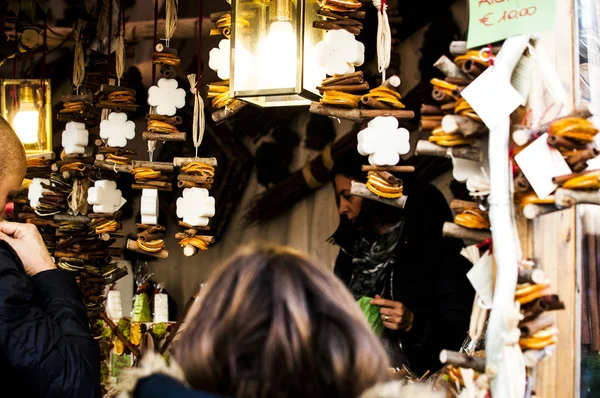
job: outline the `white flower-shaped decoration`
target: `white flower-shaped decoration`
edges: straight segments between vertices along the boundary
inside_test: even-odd
[[[230,78],[230,39],[224,39],[219,42],[218,47],[212,49],[209,54],[209,67],[216,72],[219,78],[223,80],[226,80]]]
[[[135,124],[132,120],[127,120],[127,116],[125,113],[113,112],[108,115],[108,120],[103,120],[100,124],[100,137],[103,139],[107,139],[108,146],[115,147],[125,147],[128,139],[133,139],[135,136]]]
[[[185,99],[186,93],[184,89],[178,87],[178,82],[174,79],[160,78],[157,84],[159,85],[150,87],[148,91],[148,105],[156,107],[156,112],[160,115],[171,116],[175,115],[177,109],[185,106]]]
[[[141,224],[156,225],[158,224],[159,203],[158,200],[158,189],[143,189],[142,192],[141,205],[140,209],[141,217]]]
[[[66,154],[81,154],[85,152],[85,149],[88,144],[89,134],[86,128],[85,124],[76,122],[68,122],[65,127],[65,129],[62,134],[62,145],[64,148]]]
[[[177,207],[177,216],[183,219],[183,222],[193,226],[207,226],[209,222],[209,218],[214,216],[215,212],[215,198],[210,196],[208,190],[203,188],[186,188],[183,192],[183,197],[179,198],[176,203]]]
[[[50,185],[49,179],[34,178],[28,190],[28,198],[30,202],[30,206],[35,209],[40,205],[39,201],[42,197],[44,192],[51,192],[47,189],[42,187],[41,182],[46,183],[44,184]]]
[[[353,67],[362,65],[364,62],[364,56],[365,48],[364,44],[356,40],[354,35],[345,30],[329,30],[325,35],[325,39],[317,44],[316,49],[316,58],[318,65],[325,66],[327,75],[352,73],[356,69]]]
[[[385,116],[387,117],[378,117],[369,122],[367,128],[358,133],[358,152],[364,156],[369,156],[369,164],[376,166],[389,166],[396,165],[400,159],[400,155],[408,153],[410,149],[409,132],[404,128],[399,128],[398,120],[393,117]]]
[[[99,180],[95,182],[94,187],[90,187],[88,191],[88,204],[93,205],[93,211],[96,213],[113,213],[120,209],[127,201],[122,196],[121,191],[117,189],[117,185],[116,182],[108,180]]]

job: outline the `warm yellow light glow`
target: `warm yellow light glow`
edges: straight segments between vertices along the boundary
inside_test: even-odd
[[[39,136],[38,132],[39,126],[39,112],[33,103],[29,102],[21,102],[19,109],[12,122],[12,127],[23,144],[33,144],[38,143]]]
[[[296,86],[297,66],[298,59],[297,50],[297,39],[292,24],[287,21],[274,21],[270,24],[268,35],[259,43],[258,56],[258,70],[261,89],[286,88],[292,88]]]

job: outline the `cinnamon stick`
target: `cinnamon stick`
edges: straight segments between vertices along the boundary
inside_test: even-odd
[[[160,233],[148,233],[148,230],[141,233],[137,234],[137,237],[143,241],[150,241],[154,240],[163,239],[164,238],[164,234]]]
[[[162,231],[166,231],[166,228],[163,226],[157,225],[153,225],[138,223],[136,223],[136,229],[141,230],[146,230],[150,229],[152,231],[150,232]]]
[[[564,303],[562,303],[557,295],[547,295],[535,300],[530,304],[526,308],[523,315],[524,316],[523,321],[524,322],[534,319],[542,313],[548,311],[561,310],[565,308]]]
[[[147,120],[156,120],[172,125],[180,125],[182,122],[182,118],[179,116],[167,116],[155,114],[148,114],[147,116]]]
[[[172,191],[172,184],[170,183],[166,183],[166,185],[155,185],[162,183],[157,181],[156,184],[148,184],[144,183],[145,184],[136,183],[132,184],[130,188],[138,190],[147,189],[156,189],[159,191],[163,191],[168,192]]]
[[[445,103],[455,101],[451,96],[444,92],[433,88],[432,93],[432,98],[437,101],[441,103]]]
[[[554,319],[551,317],[546,315],[542,315],[534,319],[526,322],[522,322],[518,325],[521,332],[522,337],[530,337],[539,331],[549,327],[554,324]]]
[[[574,155],[566,158],[567,163],[572,167],[577,164],[594,158],[600,155],[600,151],[593,147],[589,147],[585,149],[577,151]]]
[[[421,115],[429,115],[436,116],[440,115],[440,119],[441,119],[442,111],[440,107],[434,105],[422,104],[421,107],[420,111]]]
[[[458,86],[467,86],[473,82],[473,79],[468,78],[462,78],[446,76],[444,80],[448,82],[449,83],[454,84]]]
[[[443,104],[440,107],[443,112],[454,112],[455,106],[456,106],[456,102],[451,102]]]
[[[208,226],[193,226],[189,224],[182,222],[184,221],[179,221],[178,224],[179,226],[184,227],[190,229],[202,230],[206,231],[210,230],[210,227]]]
[[[334,75],[333,77],[327,78],[322,81],[322,86],[326,86],[346,80],[354,78],[359,78],[364,80],[363,72],[362,71],[358,71],[352,73],[340,75]]]
[[[352,85],[361,84],[365,83],[363,77],[361,76],[356,76],[358,77],[354,77],[338,81],[332,84],[339,85]],[[328,84],[323,84],[322,82],[322,86],[326,87],[330,87],[332,83]]]
[[[573,173],[565,175],[554,177],[552,178],[552,182],[559,185],[575,177],[581,176],[587,173],[585,172],[580,172],[576,173]]]
[[[487,68],[474,61],[470,59],[467,59],[463,64],[461,68],[463,72],[467,75],[472,77],[475,78],[482,74]]]
[[[316,88],[321,92],[330,91],[339,91],[349,93],[369,90],[369,83],[365,82],[361,84],[340,85],[320,86]]]
[[[212,184],[202,184],[189,181],[178,181],[177,186],[182,189],[189,188],[199,188],[210,189],[212,188]]]
[[[363,96],[362,98],[361,96],[361,103],[367,107],[371,109],[392,109],[390,106],[374,98],[370,97]]]
[[[442,124],[441,120],[432,120],[424,119],[422,118],[419,125],[420,126],[420,130],[433,130],[441,126]]]
[[[188,181],[200,184],[209,184],[213,181],[212,177],[200,176],[195,175],[179,174],[177,178],[179,182],[180,181]]]

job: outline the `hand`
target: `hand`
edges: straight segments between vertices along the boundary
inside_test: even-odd
[[[26,274],[31,277],[42,271],[57,269],[35,225],[31,224],[23,224],[4,221],[0,223],[0,239],[6,241],[15,251],[21,260],[23,264]]]
[[[412,324],[414,319],[414,314],[400,302],[390,300],[382,299],[380,295],[376,295],[375,297],[371,302],[372,305],[380,306],[380,313],[383,324],[387,329],[396,330],[408,331],[412,328]]]

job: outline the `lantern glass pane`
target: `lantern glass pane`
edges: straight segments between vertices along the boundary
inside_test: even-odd
[[[231,72],[230,95],[263,107],[291,105],[306,105],[310,102],[302,96],[304,90],[302,70],[304,63],[303,58],[305,22],[304,13],[304,1],[280,0],[232,0]]]
[[[318,65],[316,55],[316,46],[320,41],[324,40],[325,34],[325,30],[313,28],[313,22],[323,19],[317,15],[317,11],[321,8],[316,0],[306,0],[304,14],[304,41],[303,45],[304,51],[304,58],[303,89],[307,92],[306,96],[309,97],[313,96],[318,97],[320,92],[316,88],[321,85],[322,80],[326,78],[325,67]]]
[[[1,115],[14,129],[24,146],[28,155],[46,154],[52,152],[52,126],[50,81],[37,79],[5,79],[1,81],[0,106]]]

